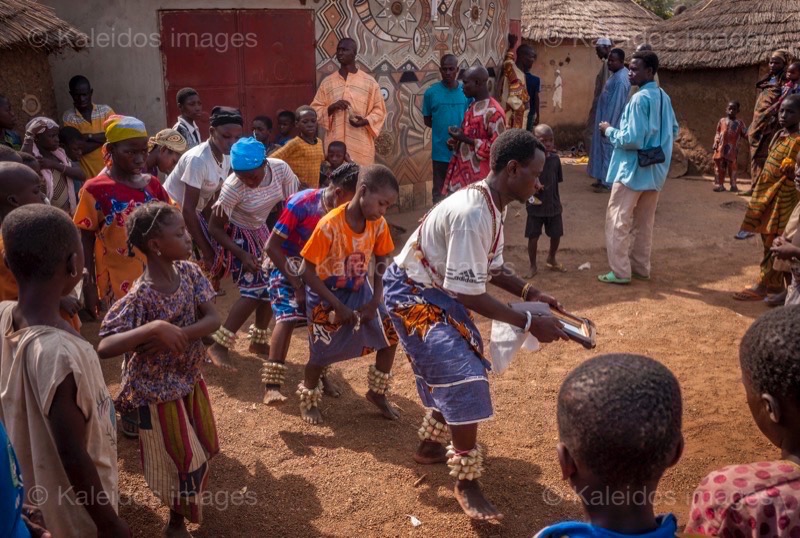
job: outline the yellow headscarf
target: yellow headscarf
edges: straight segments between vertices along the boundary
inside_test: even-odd
[[[105,121],[104,126],[107,143],[115,143],[134,138],[147,138],[147,134],[145,124],[140,120],[130,116],[116,115],[112,115]]]

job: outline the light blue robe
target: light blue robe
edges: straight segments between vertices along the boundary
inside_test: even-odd
[[[614,127],[619,127],[621,118],[630,93],[631,85],[628,78],[628,68],[622,68],[611,76],[607,81],[604,88],[599,97],[596,112],[594,129],[587,173],[593,178],[609,186],[611,185],[606,180],[611,159],[613,147],[608,139],[602,136],[597,126],[602,122],[607,122]]]
[[[635,191],[660,191],[665,183],[671,162],[674,141],[677,136],[679,128],[669,96],[652,82],[642,86],[627,105],[623,113],[619,128],[610,127],[605,135],[614,148],[606,179],[609,184],[619,182]],[[667,160],[660,164],[644,167],[638,165],[638,150],[652,148],[660,143]]]

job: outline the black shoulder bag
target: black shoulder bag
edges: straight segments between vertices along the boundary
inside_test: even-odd
[[[661,146],[661,132],[663,116],[663,90],[659,89],[660,98],[659,119],[659,144],[655,147],[637,150],[639,167],[648,167],[656,164],[660,164],[666,162],[666,157]]]

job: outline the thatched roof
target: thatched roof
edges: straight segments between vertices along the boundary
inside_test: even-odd
[[[800,0],[703,0],[680,15],[656,25],[633,38],[633,43],[625,45],[627,49],[643,42],[649,42],[658,54],[662,66],[669,69],[682,70],[708,68],[729,68],[750,66],[766,62],[770,53],[776,49],[785,48],[798,55],[800,38]]]
[[[52,8],[38,3],[32,0],[1,0],[0,5],[0,49],[31,48],[39,49],[47,53],[55,52],[67,47],[77,50],[85,48],[88,41],[87,36],[56,16]]]
[[[585,40],[588,45],[592,45],[594,40],[605,36],[617,42],[629,39],[642,30],[650,27],[662,19],[631,0],[523,0],[522,9],[522,37],[529,40],[556,45],[567,39]]]

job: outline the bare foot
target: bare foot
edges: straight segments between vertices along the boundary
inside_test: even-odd
[[[440,443],[428,440],[421,442],[416,452],[413,457],[414,461],[420,464],[427,465],[445,463],[448,461],[446,448]]]
[[[280,385],[266,385],[262,402],[267,405],[279,404],[285,402],[288,398],[280,392]]]
[[[309,423],[314,425],[322,423],[323,421],[321,413],[318,407],[313,407],[307,411],[305,408],[301,408],[301,415],[302,419]]]
[[[501,520],[504,516],[485,498],[477,480],[458,480],[454,488],[454,495],[465,513],[473,519],[485,521],[496,520]]]
[[[330,374],[328,374],[322,377],[323,389],[324,394],[328,395],[335,398],[339,398],[341,395],[341,390],[339,386],[330,378]]]
[[[531,267],[530,269],[522,278],[527,280],[532,278],[536,276],[538,273],[538,268],[536,267]]]
[[[215,342],[207,351],[212,363],[216,366],[225,370],[234,371],[238,370],[233,365],[229,356],[229,349]]]
[[[390,403],[384,394],[378,394],[369,389],[366,395],[366,399],[375,405],[380,411],[384,418],[391,420],[396,420],[400,418],[399,413]]]
[[[269,344],[258,344],[251,341],[248,351],[255,354],[260,355],[269,356],[270,348]]]

